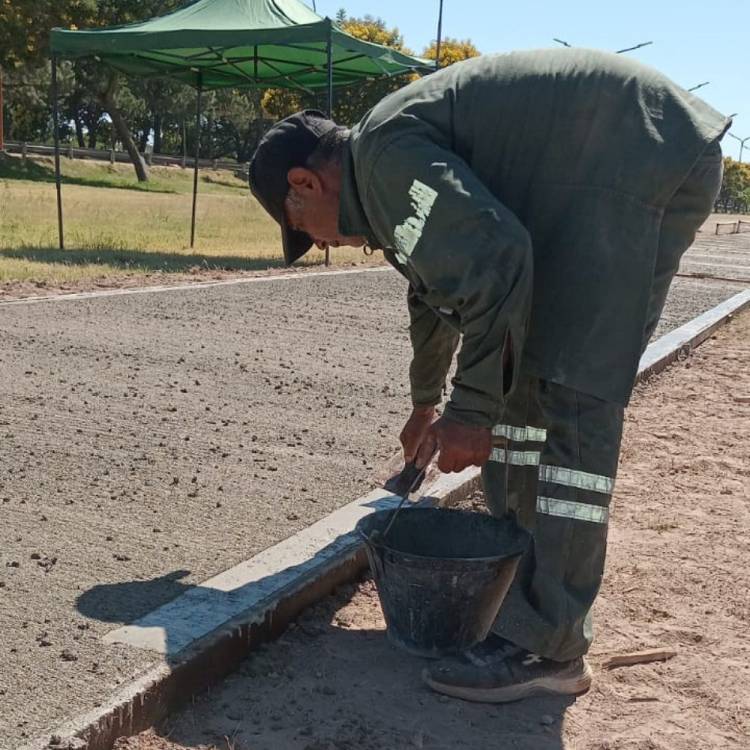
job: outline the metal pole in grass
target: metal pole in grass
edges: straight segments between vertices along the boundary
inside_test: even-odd
[[[333,58],[332,35],[332,22],[328,20],[327,56],[327,115],[329,119],[332,118],[333,100]],[[330,248],[326,244],[325,251],[325,266],[330,266]]]
[[[61,183],[60,164],[59,120],[57,73],[57,58],[53,55],[51,58],[51,74],[53,109],[54,160],[55,164],[55,176],[57,200],[58,225],[59,243],[59,249],[64,250],[63,214],[62,209]]]
[[[332,117],[333,101],[333,59],[332,36],[332,22],[328,18],[328,32],[326,52],[327,54],[327,115],[329,119]]]
[[[0,152],[4,151],[4,123],[3,114],[4,110],[3,99],[3,76],[2,67],[0,67]]]
[[[201,130],[200,125],[202,90],[202,73],[198,72],[198,78],[196,108],[196,140],[194,170],[191,226],[190,249],[194,247],[195,234],[196,212],[198,181],[199,162],[200,150],[200,140]]]

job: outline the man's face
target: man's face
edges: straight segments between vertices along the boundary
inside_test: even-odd
[[[366,237],[346,236],[339,233],[338,224],[341,180],[340,167],[333,165],[317,170],[313,170],[306,167],[293,167],[288,173],[289,191],[284,205],[287,221],[294,230],[305,232],[311,237],[318,248],[349,246],[361,247],[366,243]]]

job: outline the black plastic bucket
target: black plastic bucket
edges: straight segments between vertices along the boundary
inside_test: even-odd
[[[488,515],[466,511],[426,508],[404,508],[399,512],[383,544],[382,534],[391,518],[393,510],[378,511],[360,520],[356,528],[364,540],[391,642],[413,654],[431,658],[460,653],[486,638],[508,590],[530,536],[511,518],[499,519]]]

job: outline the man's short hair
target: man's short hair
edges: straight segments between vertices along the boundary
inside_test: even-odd
[[[311,155],[307,158],[307,166],[313,169],[320,168],[332,162],[339,162],[345,146],[348,141],[350,134],[350,130],[344,126],[336,126],[322,135],[319,139],[315,149]]]

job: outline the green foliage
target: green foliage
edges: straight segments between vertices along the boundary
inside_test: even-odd
[[[414,73],[390,78],[382,78],[362,82],[334,92],[333,120],[341,124],[350,126],[356,123],[376,104],[388,94],[400,88],[417,77]],[[363,18],[355,18],[343,17],[339,24],[342,29],[356,38],[390,47],[408,54],[413,54],[404,44],[403,37],[397,28],[388,28],[382,19],[367,15]]]
[[[439,68],[442,68],[467,59],[480,55],[479,51],[473,43],[469,40],[459,40],[447,37],[441,41]],[[437,55],[437,46],[435,41],[430,46],[424,50],[422,56],[431,60],[435,60]]]
[[[724,159],[724,175],[721,189],[716,204],[720,210],[732,212],[745,212],[750,211],[750,164],[738,162],[728,157]]]
[[[152,179],[145,183],[135,181],[131,169],[122,162],[114,165],[104,162],[75,159],[71,160],[64,157],[60,160],[64,185],[133,190],[142,192],[192,194],[193,170],[173,167],[152,167]],[[30,157],[25,160],[14,156],[0,159],[0,185],[4,180],[54,184],[55,180],[53,160],[49,157]],[[243,195],[247,185],[244,180],[236,177],[230,172],[215,172],[204,168],[200,174],[200,194],[228,193]]]
[[[0,65],[9,72],[23,65],[35,67],[40,65],[47,59],[49,52],[49,32],[53,27],[74,28],[96,25],[97,11],[97,0],[0,0]]]

